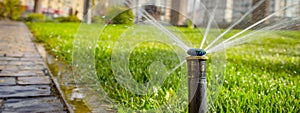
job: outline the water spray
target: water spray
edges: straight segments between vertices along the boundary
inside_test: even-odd
[[[191,55],[186,58],[187,59],[188,69],[188,94],[189,106],[188,104],[189,113],[204,113],[207,111],[206,88],[206,60],[209,58],[205,56],[206,53],[207,52],[201,49],[189,49],[187,52],[188,55]]]

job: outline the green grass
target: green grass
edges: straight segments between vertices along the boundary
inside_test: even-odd
[[[300,31],[269,31],[262,36],[261,39],[247,43],[237,47],[231,48],[226,51],[226,65],[225,80],[222,88],[215,102],[211,107],[210,112],[294,112],[292,113],[300,112],[300,86],[299,82],[300,78]],[[135,109],[152,109],[168,103],[167,94],[177,98],[188,95],[174,95],[178,91],[184,90],[178,86],[182,78],[187,79],[185,74],[180,72],[187,69],[180,68],[170,75],[158,90],[157,94],[142,95],[136,95],[120,86],[114,78],[111,66],[111,58],[112,50],[118,40],[119,36],[129,27],[122,25],[114,26],[110,25],[105,28],[98,41],[95,55],[98,78],[109,97],[123,106]],[[48,51],[58,59],[71,64],[72,56],[72,44],[79,24],[71,23],[27,23],[35,36],[35,41],[44,43]],[[133,79],[139,83],[146,83],[152,80],[151,75],[151,69],[148,68],[152,61],[156,61],[161,62],[166,65],[166,70],[171,69],[180,62],[173,50],[169,48],[173,46],[163,43],[156,43],[146,42],[137,47],[130,53],[129,66],[130,73],[133,73]],[[196,34],[199,30],[183,28],[178,29],[184,36],[188,37],[183,40],[190,41],[195,48],[200,44],[199,38],[202,35]],[[140,37],[147,38],[157,37],[159,34],[144,33],[128,38],[131,40],[124,40],[130,44],[141,39]],[[186,112],[187,108],[172,108],[168,108],[178,112]],[[240,30],[234,30],[223,37],[227,38]],[[173,107],[186,106],[186,102],[179,105],[172,105]],[[87,29],[90,31],[97,29],[94,24],[93,28]],[[143,28],[146,30],[152,29],[146,26]],[[211,39],[213,39],[213,35],[210,35]],[[217,31],[213,30],[212,33]]]

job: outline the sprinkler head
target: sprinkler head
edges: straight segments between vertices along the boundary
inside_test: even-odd
[[[187,53],[188,55],[193,56],[204,56],[206,53],[206,51],[202,49],[194,48],[190,49],[187,51]]]

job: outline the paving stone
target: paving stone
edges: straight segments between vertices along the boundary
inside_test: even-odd
[[[37,54],[24,54],[24,57],[27,58],[41,58],[41,55]]]
[[[7,63],[7,66],[16,65],[14,66],[19,66],[23,63],[19,61],[11,61]]]
[[[16,79],[12,77],[2,77],[4,78],[0,78],[0,86],[7,85],[16,85]]]
[[[23,70],[43,70],[45,67],[42,65],[26,65],[28,66],[24,65],[26,66],[20,66],[20,69]]]
[[[0,61],[16,61],[20,60],[20,58],[8,57],[0,57]]]
[[[18,71],[19,70],[1,70],[0,74],[0,78],[2,76],[12,77],[11,76],[16,74]]]
[[[19,60],[24,61],[43,61],[43,59],[41,58],[22,58]],[[0,58],[0,60],[1,60],[1,59]]]
[[[8,64],[8,61],[0,61],[0,66],[3,66]]]
[[[23,55],[22,53],[6,53],[5,55],[7,55],[5,57],[20,58],[24,56]],[[3,54],[3,56],[4,56],[4,55]]]
[[[50,78],[47,76],[40,76],[38,77],[18,77],[17,80],[17,84],[23,85],[38,84],[51,84]]]
[[[28,66],[41,65],[44,63],[42,62],[36,62],[22,61],[24,62],[20,61],[12,61],[7,64],[8,65],[13,65],[24,66]]]
[[[5,98],[20,97],[18,98],[23,97],[41,96],[45,96],[50,95],[51,91],[50,93],[50,86],[48,85],[33,85],[31,86],[0,86],[0,98]]]
[[[8,65],[10,66],[7,65],[5,66],[0,66],[0,69],[4,71],[5,70],[9,70],[10,71],[15,70],[19,70],[19,67],[16,65]]]
[[[51,113],[49,112],[56,113],[66,113],[66,112],[61,101],[58,98],[54,97],[40,97],[42,98],[26,99],[9,99],[3,103],[3,113],[19,112],[32,113],[44,113],[46,112]]]
[[[2,71],[0,74],[0,78],[1,76],[10,77],[20,77],[24,76],[22,77],[27,76],[44,76],[44,75],[43,71],[39,70],[30,70],[32,71],[28,70],[25,70],[21,71],[16,71],[18,72],[14,71]]]

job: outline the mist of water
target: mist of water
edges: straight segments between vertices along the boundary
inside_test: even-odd
[[[181,40],[175,35],[163,26],[152,17],[149,13],[142,9],[140,12],[140,16],[141,15],[148,20],[149,20],[150,23],[162,31],[169,36],[169,38],[176,42],[180,48],[181,47],[184,50],[186,51],[191,48],[188,46]]]
[[[241,37],[228,41],[224,42],[226,46],[223,46],[223,44],[220,44],[212,48],[207,51],[208,53],[217,52],[221,50],[226,49],[239,45],[249,42],[253,40],[255,40],[261,36],[266,35],[264,34],[270,33],[267,31],[278,30],[289,27],[290,26],[296,21],[300,20],[300,17],[296,18],[290,19],[287,19],[279,21],[276,23],[272,25],[267,26],[260,29],[258,29]]]
[[[296,6],[295,4],[292,5],[290,5],[280,9],[271,14],[257,22],[253,24],[239,32],[234,35],[223,41],[218,45],[215,45],[217,46],[211,48],[210,50],[209,48],[208,50],[209,45],[206,49],[208,49],[207,51],[207,53],[216,52],[217,50],[221,50],[227,48],[228,48],[230,47],[227,47],[227,44],[231,44],[230,48],[233,45],[235,45],[233,42],[237,43],[242,44],[241,42],[243,42],[244,43],[248,41],[243,41],[241,40],[245,40],[245,36],[240,39],[232,40],[234,39],[241,35],[242,34],[253,28],[267,20],[271,18],[277,14],[282,12],[283,11]],[[259,32],[262,30],[272,30],[277,27],[283,23],[285,22],[283,21],[278,21],[280,22],[276,22],[278,23],[272,26],[268,26],[263,28],[264,29],[258,30],[256,31]],[[225,47],[221,48],[220,49],[220,44],[223,44],[224,42],[226,46]],[[220,37],[217,37],[215,41],[218,41],[216,40]],[[250,34],[246,36],[252,35],[252,34]],[[255,33],[257,32],[252,33],[254,34]],[[212,44],[213,43],[209,44],[212,45]],[[238,42],[239,40],[240,42]],[[225,33],[224,34],[225,36]]]
[[[200,49],[202,49],[206,40],[208,35],[211,28],[211,25],[215,16],[216,10],[218,7],[218,5],[217,5],[216,5],[213,11],[213,12],[210,16],[208,24],[206,28],[205,33],[203,37],[203,39],[200,46]],[[216,3],[218,4],[218,2]]]
[[[266,0],[263,0],[258,3],[254,5],[256,6],[254,6],[243,15],[238,21],[233,24],[228,28],[221,34],[210,43],[205,49],[206,50],[209,48],[219,40],[221,39],[219,38],[221,38],[232,29],[241,22],[250,14],[258,7]]]

